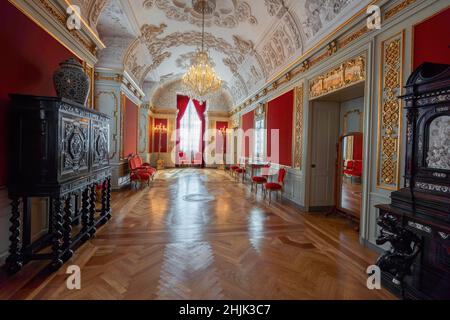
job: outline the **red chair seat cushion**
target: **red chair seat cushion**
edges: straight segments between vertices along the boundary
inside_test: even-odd
[[[253,182],[258,183],[265,183],[267,182],[267,178],[263,177],[255,176],[256,177],[252,177]]]
[[[146,181],[150,179],[150,174],[143,172],[136,172],[131,174],[131,180],[134,181],[138,181],[136,180],[142,181]]]
[[[240,166],[233,165],[235,166],[231,166],[230,169],[234,171],[240,168],[238,167]]]
[[[271,190],[281,190],[282,188],[282,186],[280,184],[276,183],[266,183],[265,186],[266,189]]]
[[[141,171],[150,175],[154,175],[156,173],[156,169],[151,167],[140,167],[134,170],[137,171]]]
[[[237,173],[245,173],[246,171],[247,170],[243,168],[239,168],[234,171]]]

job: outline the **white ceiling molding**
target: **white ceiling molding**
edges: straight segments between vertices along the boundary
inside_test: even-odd
[[[219,0],[208,0],[208,6],[212,12],[206,16],[206,44],[209,49],[211,59],[218,74],[227,85],[225,89],[232,100],[230,105],[237,105],[262,88],[276,75],[283,70],[298,57],[312,47],[363,6],[368,4],[371,0]],[[146,87],[151,89],[146,100],[153,101],[153,92],[158,95],[157,83],[163,88],[185,73],[191,62],[192,55],[201,43],[201,14],[193,9],[192,0],[107,0],[98,20],[99,35],[110,47],[100,53],[99,65],[105,67],[124,68],[141,88]]]

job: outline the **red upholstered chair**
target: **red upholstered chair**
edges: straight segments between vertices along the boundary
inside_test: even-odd
[[[253,186],[256,185],[256,190],[255,188],[256,195],[258,191],[258,185],[261,185],[263,189],[264,184],[268,182],[269,173],[271,166],[270,164],[262,167],[262,169],[261,176],[253,176],[252,179],[251,189],[253,192]]]
[[[242,181],[244,184],[245,180],[245,176],[247,171],[245,167],[246,166],[239,166],[238,168],[234,170],[236,180],[237,178],[237,181],[242,174]]]
[[[231,165],[230,168],[230,173],[233,177],[235,173],[235,170],[239,169],[241,167],[238,165]]]
[[[362,174],[362,161],[360,160],[349,160],[347,163],[347,165],[344,171],[344,174],[352,179],[356,177],[357,178],[361,178]]]
[[[131,155],[128,159],[128,163],[130,172],[130,182],[136,186],[138,182],[141,186],[147,184],[148,187],[150,184],[150,180],[153,179],[154,175],[156,171],[155,169],[147,166],[143,166],[142,161],[143,160],[137,160],[136,156]]]
[[[135,171],[137,170],[142,171],[149,174],[151,179],[153,180],[155,175],[157,171],[156,169],[150,166],[151,165],[147,163],[143,163],[141,156],[135,155],[131,157],[131,165],[130,170]]]
[[[283,191],[284,181],[286,173],[286,170],[283,168],[281,168],[278,173],[278,176],[277,183],[272,182],[268,182],[264,184],[264,198],[266,198],[268,192],[269,194],[269,203],[271,203],[271,193],[273,192],[277,192],[277,194],[281,195]]]
[[[234,170],[234,172],[236,180],[239,180],[239,177],[242,176],[242,180],[243,184],[245,182],[245,178],[247,171],[246,166],[247,162],[245,159],[244,161],[240,161],[240,164]]]
[[[354,166],[353,175],[357,177],[361,177],[362,175],[362,161],[358,160],[356,160]]]
[[[130,182],[136,186],[138,182],[141,186],[142,186],[146,184],[147,186],[151,186],[150,185],[151,176],[147,173],[143,172],[131,172],[130,175]]]
[[[180,166],[190,165],[188,164],[190,164],[185,152],[181,151],[180,151],[178,155],[179,155],[179,162]]]

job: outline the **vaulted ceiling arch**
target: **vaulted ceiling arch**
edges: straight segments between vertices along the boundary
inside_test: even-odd
[[[332,31],[332,26],[349,17],[366,5],[371,0],[219,0],[206,0],[209,11],[206,16],[206,44],[210,51],[211,59],[219,76],[223,79],[234,104],[238,104],[263,87],[271,78],[322,38]],[[100,36],[108,47],[100,53],[99,66],[127,70],[142,87],[164,86],[167,81],[180,78],[191,64],[192,57],[201,42],[201,14],[194,5],[196,0],[102,0],[103,4],[98,20],[97,27]]]

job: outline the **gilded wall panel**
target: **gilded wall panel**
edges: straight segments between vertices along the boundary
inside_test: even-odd
[[[302,83],[300,86],[296,87],[294,91],[295,93],[295,109],[294,122],[295,120],[294,127],[294,168],[302,170],[303,145],[303,130],[304,108],[304,87]]]
[[[381,63],[379,93],[379,99],[378,141],[377,164],[377,187],[382,189],[391,190],[397,190],[399,187],[400,171],[401,146],[402,114],[402,101],[398,97],[402,94],[403,76],[404,52],[404,31],[382,42],[381,49]]]
[[[311,98],[316,98],[365,80],[365,56],[359,56],[359,57],[351,59],[343,63],[339,66],[324,74],[317,77],[310,82],[310,92],[309,94]]]

